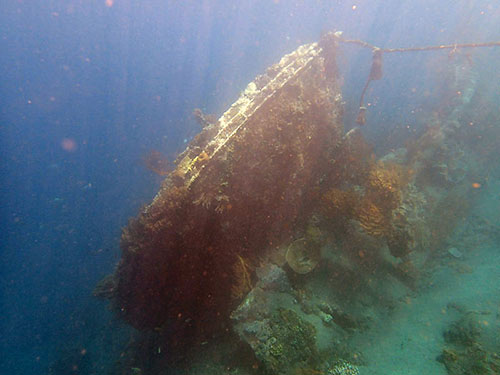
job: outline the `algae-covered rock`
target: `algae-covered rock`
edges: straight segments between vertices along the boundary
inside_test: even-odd
[[[238,334],[241,340],[249,345],[256,357],[260,362],[266,373],[271,374],[289,374],[300,368],[314,368],[318,359],[318,352],[316,344],[316,328],[293,310],[296,306],[291,287],[284,271],[275,265],[269,265],[258,270],[260,279],[255,288],[250,292],[242,303],[231,315],[233,322],[233,328]]]
[[[266,372],[270,374],[289,374],[300,368],[311,368],[317,365],[318,355],[317,349],[315,343],[316,330],[313,325],[301,319],[298,314],[291,310],[285,309],[279,309],[270,319],[266,319],[260,323],[259,330],[260,332],[255,336],[256,340],[248,340],[256,356],[261,362]],[[246,333],[250,333],[249,328]]]
[[[470,311],[465,313],[460,319],[452,323],[448,329],[443,334],[446,344],[437,360],[444,364],[449,375],[492,375],[500,373],[500,347],[498,337],[498,323],[487,314],[475,311]]]
[[[500,373],[500,359],[497,353],[486,351],[480,344],[476,343],[463,349],[444,348],[441,355],[437,359],[444,364],[449,375],[496,375]]]
[[[481,334],[481,329],[479,323],[474,314],[467,314],[459,320],[451,324],[449,328],[445,331],[443,335],[446,342],[453,345],[458,346],[471,346],[475,344],[478,340]]]

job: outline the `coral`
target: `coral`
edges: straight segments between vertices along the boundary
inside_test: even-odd
[[[199,162],[203,162],[209,159],[209,155],[204,151],[203,151],[198,155],[196,160]]]
[[[374,160],[374,156],[372,148],[365,140],[359,128],[356,128],[349,131],[343,138],[341,143],[336,147],[331,149],[331,166],[326,181],[328,187],[342,187],[347,184],[362,186],[366,184],[366,180],[369,173],[373,168]]]
[[[392,230],[387,236],[387,244],[391,254],[395,257],[399,257],[400,258],[410,253],[411,249],[410,244],[411,240],[410,236],[403,225],[401,227]]]
[[[333,219],[338,219],[345,220],[345,218],[352,218],[354,213],[357,202],[359,199],[359,195],[352,191],[346,191],[336,188],[332,188],[325,193],[322,198],[322,209],[326,216]]]
[[[382,212],[380,208],[368,199],[364,199],[361,203],[357,211],[356,215],[361,227],[369,234],[376,237],[381,237],[387,234],[389,229],[389,224],[387,216]]]
[[[256,351],[256,356],[265,363],[267,368],[271,373],[280,374],[288,374],[290,369],[296,368],[300,365],[314,365],[318,355],[315,341],[316,329],[309,323],[302,320],[294,311],[285,309],[279,309],[269,323],[269,339],[261,346]]]
[[[351,176],[353,180],[358,181],[362,186],[350,186],[350,190],[335,188],[329,189],[322,197],[322,211],[327,218],[335,223],[337,227],[345,225],[351,219],[357,220],[366,233],[372,236],[386,238],[392,254],[396,256],[403,256],[409,252],[412,239],[407,229],[408,223],[405,216],[406,206],[402,206],[403,197],[407,198],[404,194],[411,178],[411,174],[404,166],[390,162],[370,163],[368,158],[364,167],[371,165],[369,169],[362,169],[362,174],[366,174],[366,178],[358,178]]]
[[[399,204],[399,200],[401,195],[401,191],[409,182],[411,175],[408,170],[399,164],[378,162],[369,174],[366,188],[370,193],[372,195],[376,196],[376,199],[386,205],[388,209],[394,209]]]
[[[365,328],[366,323],[359,319],[344,311],[338,306],[322,302],[317,305],[318,309],[322,312],[332,317],[334,323],[342,328],[347,331],[361,329]]]
[[[187,172],[191,172],[193,171],[195,167],[200,168],[204,163],[210,159],[210,157],[207,153],[206,151],[201,151],[191,162],[187,167]]]
[[[438,361],[443,362],[449,375],[497,375],[500,370],[500,360],[497,354],[486,350],[479,344],[476,343],[472,345],[460,350],[448,348],[443,348],[441,355],[438,357]]]
[[[474,311],[465,311],[457,310],[462,312],[463,316],[458,320],[450,324],[450,326],[443,334],[447,346],[443,348],[442,353],[437,359],[445,365],[448,374],[453,375],[491,375],[498,374],[500,369],[500,359],[498,356],[498,324],[480,324],[485,321],[484,312]],[[492,318],[489,322],[493,322]]]
[[[269,264],[256,269],[258,280],[255,287],[251,290],[237,308],[232,313],[233,328],[242,341],[246,342],[254,352],[256,358],[260,363],[263,374],[276,375],[283,375],[294,374],[301,369],[319,369],[321,361],[316,345],[317,330],[307,319],[305,315],[294,303],[293,290],[289,282],[285,271],[274,265]]]
[[[320,248],[318,243],[304,238],[296,240],[289,245],[286,255],[286,259],[288,264],[296,273],[303,274],[309,273],[315,268],[319,261],[320,257]]]
[[[231,293],[232,299],[238,301],[242,299],[253,287],[251,278],[251,274],[253,269],[249,264],[241,255],[237,255],[237,261],[233,265],[234,282],[231,288]]]
[[[450,327],[443,334],[444,338],[447,343],[453,344],[459,346],[470,346],[477,342],[481,335],[481,330],[479,322],[478,314],[471,313],[467,313],[460,319],[450,324]]]
[[[359,375],[359,369],[355,366],[344,360],[339,360],[331,367],[327,370],[327,375]]]
[[[324,242],[325,238],[325,235],[321,229],[318,225],[319,222],[316,217],[313,217],[313,218],[308,226],[307,226],[305,235],[307,240],[317,244],[319,245]]]
[[[428,203],[425,195],[417,189],[413,183],[409,183],[401,192],[400,204],[392,213],[392,225],[396,232],[406,233],[407,239],[407,248],[406,252],[417,250],[427,250],[430,245],[430,229],[427,221],[428,219],[426,214]]]
[[[422,229],[417,225],[421,223],[420,213],[425,199],[415,193],[414,185],[410,184],[411,174],[405,166],[389,162],[377,162],[372,168],[368,174],[364,188],[365,193],[362,199],[356,199],[355,207],[353,218],[357,220],[366,233],[375,237],[384,237],[393,256],[400,257],[404,256],[414,249],[415,232]],[[329,196],[334,196],[330,192]]]

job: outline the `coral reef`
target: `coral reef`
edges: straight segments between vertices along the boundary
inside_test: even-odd
[[[369,172],[365,188],[365,198],[361,202],[357,208],[356,217],[365,232],[376,237],[386,237],[390,248],[406,249],[409,236],[405,229],[407,225],[406,216],[401,214],[401,208],[403,196],[403,191],[408,185],[411,177],[409,172],[404,166],[393,163],[387,163],[377,162]],[[406,251],[391,251],[396,256],[406,253]],[[399,207],[399,215],[395,213]]]
[[[356,157],[357,163],[351,164],[350,173],[345,180],[336,182],[343,188],[333,187],[326,191],[322,196],[321,213],[333,224],[331,229],[335,232],[346,232],[350,221],[358,222],[363,231],[371,236],[385,239],[392,254],[397,257],[402,257],[411,252],[414,248],[416,229],[416,222],[415,218],[410,219],[408,213],[413,211],[415,203],[421,208],[420,202],[415,202],[414,189],[409,188],[412,177],[411,171],[404,165],[386,161],[373,162],[373,156],[359,134],[353,133],[343,139],[350,147],[340,147],[349,153],[353,152],[355,147],[360,147],[361,153]]]
[[[312,374],[325,375],[328,369],[335,369],[328,363],[335,363],[340,370],[339,358],[354,358],[352,350],[345,343],[347,335],[365,328],[365,322],[345,311],[337,305],[319,299],[305,290],[293,288],[284,270],[274,265],[267,265],[257,269],[258,280],[255,286],[231,315],[233,327],[243,342],[247,343],[252,348],[265,374]]]

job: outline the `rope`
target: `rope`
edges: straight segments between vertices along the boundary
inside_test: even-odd
[[[400,48],[380,48],[376,46],[370,44],[364,41],[358,40],[353,40],[340,38],[341,42],[349,44],[355,44],[365,48],[368,48],[374,50],[378,50],[384,53],[401,52],[424,51],[436,50],[451,49],[471,48],[486,47],[496,47],[500,46],[500,41],[493,42],[477,43],[451,44],[447,45],[429,46],[420,47]]]
[[[452,49],[453,51],[464,48],[493,47],[500,47],[500,41],[480,43],[473,43],[453,44],[432,46],[401,48],[380,48],[361,40],[338,38],[340,42],[348,44],[354,44],[364,48],[368,48],[371,49],[373,53],[371,70],[361,95],[358,115],[356,121],[359,125],[364,125],[366,122],[366,112],[367,108],[364,105],[364,97],[371,81],[382,79],[382,53],[407,52],[433,51],[438,50]]]

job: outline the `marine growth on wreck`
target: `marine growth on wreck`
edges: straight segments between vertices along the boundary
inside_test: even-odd
[[[195,113],[205,125],[168,171],[156,158],[149,158],[152,169],[158,168],[167,175],[156,197],[124,228],[121,239],[122,258],[114,274],[102,283],[96,293],[109,298],[118,315],[143,333],[143,340],[149,341],[171,362],[181,361],[223,336],[244,352],[252,353],[249,367],[268,374],[357,374],[365,359],[349,341],[370,327],[370,315],[358,307],[385,303],[384,283],[399,283],[402,290],[414,290],[424,283],[437,250],[470,210],[470,206],[462,204],[465,196],[472,205],[473,182],[488,175],[487,167],[481,167],[481,156],[464,146],[471,128],[460,126],[461,110],[467,103],[454,103],[421,134],[404,147],[377,157],[358,127],[345,133],[343,125],[343,101],[336,58],[342,39],[340,33],[328,33],[318,42],[301,46],[256,77],[218,120],[206,121],[200,110]],[[329,289],[329,300],[321,300],[312,291],[318,283]],[[452,367],[455,349],[443,349],[442,361]],[[131,350],[129,365],[145,369],[144,359],[136,358]],[[368,82],[382,77],[374,72]],[[327,333],[318,335],[317,331],[326,327]]]

